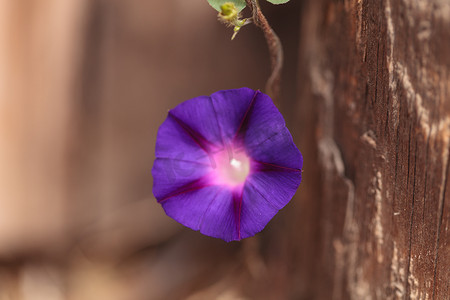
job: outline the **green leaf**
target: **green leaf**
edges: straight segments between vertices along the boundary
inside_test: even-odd
[[[269,2],[273,4],[283,4],[288,2],[291,0],[266,0]]]
[[[234,3],[236,7],[239,12],[243,9],[245,8],[246,4],[245,0],[207,0],[210,5],[219,12],[221,12],[221,5],[223,5],[225,3],[230,2]],[[188,1],[190,0],[185,0]]]

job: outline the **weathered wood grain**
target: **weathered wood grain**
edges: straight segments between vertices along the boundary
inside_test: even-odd
[[[313,211],[317,219],[301,225],[320,226],[319,236],[304,236],[320,250],[313,266],[316,276],[312,279],[305,273],[302,277],[310,283],[309,292],[319,299],[448,299],[450,279],[449,221],[450,217],[449,173],[450,121],[450,60],[448,54],[450,50],[450,2],[446,1],[312,1],[304,4],[300,73],[299,133],[307,127],[311,133],[302,138],[302,144],[308,145],[304,155],[317,153],[317,160],[306,161],[303,188],[309,180],[320,185],[317,190],[308,190],[303,196],[304,209]],[[310,169],[320,169],[314,178],[308,179]],[[317,112],[317,121],[309,116]]]

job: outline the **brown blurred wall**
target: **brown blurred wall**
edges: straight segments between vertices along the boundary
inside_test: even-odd
[[[13,1],[0,0],[0,299],[179,299],[202,292],[229,297],[242,296],[239,280],[244,283],[250,276],[245,266],[249,260],[257,273],[262,264],[253,254],[252,243],[245,252],[239,244],[227,244],[187,230],[166,216],[151,195],[152,180],[150,172],[153,160],[156,131],[164,119],[168,109],[187,99],[219,90],[246,86],[256,89],[262,88],[269,73],[269,61],[262,33],[256,28],[249,26],[241,31],[235,41],[230,41],[232,30],[217,22],[216,12],[203,0],[152,1],[134,0]],[[285,8],[263,5],[285,43],[286,57],[284,100],[279,104],[289,120],[289,102],[295,101],[295,88],[298,30],[298,3]]]

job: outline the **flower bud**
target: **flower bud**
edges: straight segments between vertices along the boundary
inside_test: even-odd
[[[221,7],[221,11],[219,14],[219,18],[220,18],[227,22],[234,24],[234,22],[238,20],[238,12],[236,7],[234,3],[230,2],[225,2]]]

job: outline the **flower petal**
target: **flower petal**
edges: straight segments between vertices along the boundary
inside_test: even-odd
[[[258,91],[256,91],[254,98],[248,110],[248,112],[242,121],[241,125],[236,134],[236,139],[243,141],[245,147],[249,148],[257,146],[266,140],[282,131],[286,128],[284,119],[281,114],[273,103],[270,97]]]
[[[253,143],[258,145],[248,146],[247,149],[248,155],[252,157],[256,161],[263,163],[268,167],[270,164],[274,167],[290,168],[298,171],[301,170],[303,163],[302,155],[295,145],[291,135],[285,126],[280,132],[267,138],[262,142],[258,144],[257,142]],[[246,141],[250,141],[252,137],[248,137]],[[251,141],[247,144],[252,144]]]
[[[202,163],[209,163],[210,159],[208,154],[192,137],[187,131],[180,126],[174,118],[168,117],[159,128],[157,136],[155,151],[155,156],[158,158],[171,158],[179,160],[183,160]]]
[[[296,190],[301,180],[301,172],[287,172],[273,171],[271,172],[263,172],[252,175],[247,181],[244,190],[242,203],[240,228],[241,238],[250,237],[261,231],[267,224],[277,213],[282,208],[290,201]]]
[[[254,97],[257,92],[248,88],[239,88],[241,89],[225,90],[216,92],[211,95],[212,102],[215,110],[220,129],[221,129],[222,135],[225,141],[229,142],[233,139],[240,127],[248,112],[251,107],[255,97]]]
[[[152,170],[152,175],[154,180],[153,191],[154,196],[159,202],[171,196],[182,192],[187,189],[191,189],[197,187],[202,187],[208,185],[210,181],[207,181],[206,176],[212,170],[209,164],[205,164],[181,160],[182,159],[161,158],[157,158],[154,163]],[[201,178],[204,181],[200,182]],[[199,186],[199,183],[204,184]]]
[[[256,189],[252,185],[247,183],[244,189],[242,206],[241,213],[241,221],[239,231],[240,229],[241,238],[245,238],[253,236],[257,233],[264,229],[268,222],[275,216],[279,209],[273,206],[265,197],[265,196]]]
[[[250,185],[258,191],[272,206],[278,210],[284,207],[291,199],[295,193],[301,181],[302,177],[301,171],[286,169],[275,169],[271,170],[266,170],[254,173],[247,180],[247,184]],[[245,197],[243,201],[247,201]]]
[[[204,215],[200,228],[200,232],[206,235],[222,239],[228,242],[241,239],[239,230],[241,203],[242,205],[242,194],[226,188],[222,188],[219,193],[217,193]]]
[[[208,186],[200,189],[187,191],[171,197],[161,202],[162,205],[167,215],[171,217],[178,222],[194,230],[199,230],[202,223],[205,224],[204,217],[208,210],[212,202],[226,202],[223,198],[228,195],[222,193],[223,189],[218,186]]]
[[[180,104],[170,111],[168,115],[175,118],[178,122],[195,136],[201,146],[207,151],[214,145],[219,146],[223,145],[222,138],[217,119],[215,110],[210,97],[205,96],[201,96],[186,101]]]

